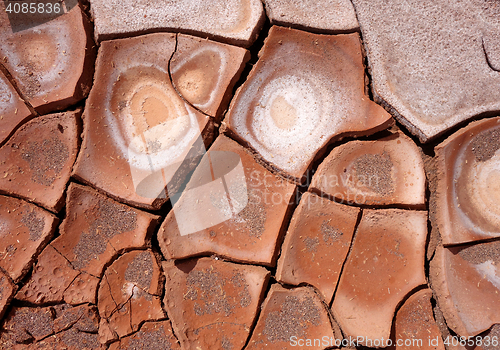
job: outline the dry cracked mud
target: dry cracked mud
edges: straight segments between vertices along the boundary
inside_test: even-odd
[[[492,0],[447,1],[443,0],[261,0],[136,0],[12,0],[0,2],[0,349],[205,350],[277,349],[500,350],[500,60],[500,3]]]

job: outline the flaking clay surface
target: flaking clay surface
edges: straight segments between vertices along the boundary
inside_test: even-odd
[[[0,350],[201,350],[276,349],[499,350],[500,345],[500,150],[500,2],[492,0],[390,0],[296,0],[157,0],[43,0],[15,1],[0,1]]]
[[[0,336],[0,344],[4,345],[6,349],[66,349],[70,350],[85,349],[104,349],[98,341],[98,320],[97,309],[93,306],[86,304],[75,307],[65,304],[53,306],[36,308],[30,307],[13,307],[5,319]]]
[[[98,305],[100,318],[99,335],[99,341],[104,344],[114,340],[128,335],[138,330],[140,325],[146,321],[163,319],[165,315],[161,305],[161,296],[163,288],[163,277],[154,253],[148,250],[134,250],[123,255],[113,262],[106,270],[100,284],[98,294]]]
[[[365,81],[359,34],[332,36],[312,34],[297,30],[273,26],[270,31],[263,48],[259,54],[261,58],[254,67],[247,80],[235,95],[226,119],[227,125],[237,138],[254,149],[267,161],[291,177],[300,179],[308,168],[318,152],[334,137],[338,138],[342,135],[362,135],[386,128],[391,121],[390,115],[382,108],[369,100],[364,91]]]

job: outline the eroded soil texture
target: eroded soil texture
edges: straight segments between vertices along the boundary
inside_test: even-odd
[[[500,3],[495,1],[397,0],[214,0],[85,0],[33,1],[35,11],[22,12],[22,2],[0,2],[0,349],[219,350],[295,349],[500,350],[500,23]],[[49,7],[60,10],[57,15],[45,12]]]

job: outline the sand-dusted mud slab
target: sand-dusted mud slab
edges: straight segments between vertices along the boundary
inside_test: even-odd
[[[320,349],[335,345],[335,338],[327,311],[324,304],[311,288],[305,287],[293,289],[286,289],[277,284],[273,284],[263,304],[259,318],[249,343],[245,349],[251,350],[278,349],[293,349],[297,348]],[[327,338],[326,344],[320,342],[313,343],[314,338],[320,340]],[[306,343],[308,338],[312,343]]]
[[[48,115],[31,120],[16,131],[14,135],[0,149],[0,193],[17,196],[40,205],[52,211],[59,211],[65,202],[63,196],[78,150],[78,139],[77,116],[81,112],[77,111]]]
[[[210,142],[212,138],[212,124],[210,118],[194,109],[178,95],[171,83],[168,70],[169,60],[175,49],[175,34],[160,33],[133,38],[102,42],[96,65],[96,80],[88,99],[84,115],[85,124],[82,149],[75,166],[74,176],[130,204],[150,209],[158,209],[166,200],[165,191],[174,192],[185,179],[186,174],[196,163],[205,150],[204,141]]]
[[[64,109],[78,102],[88,95],[92,82],[93,68],[95,57],[91,35],[91,25],[88,19],[82,12],[78,5],[69,12],[50,21],[18,31],[11,28],[8,19],[0,25],[0,53],[3,65],[14,79],[15,83],[25,99],[39,114],[45,114],[58,110]]]
[[[163,290],[163,275],[152,250],[128,252],[121,256],[108,267],[100,283],[98,294],[98,308],[101,319],[99,327],[99,341],[104,344],[116,339],[128,335],[138,330],[141,324],[145,321],[161,319],[165,317],[160,298]]]
[[[424,350],[445,350],[440,331],[435,321],[431,302],[432,292],[430,289],[424,289],[417,292],[408,298],[398,311],[395,318],[393,340],[397,345],[390,349],[401,350],[409,350],[417,348]],[[436,339],[439,341],[429,343],[429,340],[435,340]],[[401,343],[396,343],[397,340],[401,340]]]
[[[55,260],[40,259],[35,267],[33,276],[29,279],[16,298],[34,303],[50,301],[53,296],[51,285],[58,282],[66,286],[63,296],[59,295],[54,302],[62,297],[68,304],[75,304],[83,302],[94,302],[99,278],[103,275],[103,268],[113,260],[119,252],[147,247],[151,234],[157,223],[157,217],[116,202],[104,196],[89,188],[71,183],[68,189],[66,212],[66,217],[59,229],[59,236],[49,244],[58,253],[52,252]],[[61,261],[60,254],[66,262],[57,269],[54,261]]]
[[[492,238],[500,236],[500,184],[499,180],[500,169],[500,117],[472,123],[454,134],[436,147],[436,157],[437,175],[434,180],[437,184],[437,190],[432,194],[434,198],[435,222],[445,245]]]
[[[499,41],[487,33],[498,33],[499,24],[498,20],[499,11],[496,3],[492,1],[449,2],[445,0],[437,1],[400,0],[392,2],[381,0],[353,0],[363,36],[372,74],[373,89],[376,100],[390,105],[398,119],[415,135],[425,142],[461,122],[481,113],[500,110],[500,90],[491,91],[487,87],[500,85],[497,62],[494,58],[499,56],[500,46],[488,44]]]
[[[182,348],[191,350],[200,349],[242,349],[246,343],[269,279],[269,273],[265,268],[254,266],[245,266],[207,258],[177,262],[171,261],[162,263],[166,277],[164,305],[169,316],[175,333],[179,338]]]
[[[95,22],[95,36],[97,41],[154,31],[177,31],[196,34],[202,37],[209,37],[232,44],[250,46],[256,38],[264,20],[264,12],[262,4],[259,0],[219,0],[201,3],[197,1],[189,0],[174,1],[162,0],[151,2],[144,0],[135,1],[131,0],[113,0],[109,1],[101,0],[90,0],[92,14]]]
[[[109,346],[109,350],[133,350],[137,349],[180,350],[181,348],[178,343],[177,339],[173,333],[170,321],[161,321],[159,322],[150,322],[144,323],[138,332],[123,338]]]
[[[239,47],[219,43],[187,35],[178,34],[176,50],[170,62],[170,69],[172,82],[178,93],[191,104],[206,114],[218,119],[226,109],[231,98],[233,88],[250,57],[249,51]]]
[[[330,303],[338,281],[342,267],[349,250],[360,210],[352,207],[339,204],[306,191],[292,217],[281,251],[275,278],[282,283],[294,285],[305,283],[316,287],[321,293],[326,302]]]
[[[32,113],[2,71],[0,71],[0,145],[2,145],[16,128],[32,117]]]
[[[430,265],[430,277],[431,285],[437,296],[438,304],[444,315],[448,326],[459,335],[467,337],[472,335],[476,335],[487,330],[493,325],[500,322],[500,280],[497,266],[500,262],[500,241],[448,248],[439,246]]]
[[[0,196],[0,266],[10,277],[16,283],[20,281],[31,267],[33,261],[42,250],[52,237],[59,221],[54,215],[34,205],[18,199],[4,196]]]
[[[267,161],[288,175],[297,179],[302,177],[319,151],[333,138],[338,139],[342,136],[367,134],[387,127],[392,121],[390,115],[380,106],[372,102],[364,93],[365,79],[359,34],[333,36],[313,34],[297,30],[272,26],[257,63],[251,72],[247,80],[235,95],[225,122],[236,137],[253,148]]]
[[[109,263],[113,257],[120,252],[145,247],[149,242],[152,232],[156,226],[158,217],[138,210],[116,202],[86,187],[74,184],[69,184],[66,211],[66,218],[60,227],[60,235],[50,244],[69,261],[75,269],[98,277],[102,275],[103,267]]]
[[[19,291],[16,295],[16,299],[29,302],[35,304],[42,304],[48,302],[63,302],[65,298],[65,291],[80,274],[77,270],[73,269],[69,262],[49,244],[45,248],[39,255],[31,276],[27,282]],[[86,289],[79,290],[80,294],[84,294],[84,302],[90,302],[95,303],[95,289],[99,280],[95,277],[93,294],[88,294]]]
[[[6,349],[64,349],[68,350],[95,349],[104,349],[98,341],[98,317],[96,307],[85,304],[75,307],[64,304],[42,308],[22,307],[14,307],[6,317],[2,332],[0,338],[0,344],[6,345]]]
[[[351,2],[347,0],[323,0],[317,1],[311,0],[291,2],[286,0],[264,0],[267,15],[270,19],[272,24],[282,25],[288,27],[303,28],[310,31],[316,31],[336,33],[350,31],[359,30],[359,26],[353,6]]]
[[[333,314],[346,335],[354,337],[360,336],[365,338],[363,344],[375,346],[365,342],[367,339],[380,341],[389,338],[394,314],[397,306],[407,294],[417,287],[426,283],[424,267],[425,253],[425,246],[427,234],[427,212],[419,211],[408,211],[396,209],[385,210],[363,210],[363,215],[355,235],[352,247],[339,282],[338,288],[334,297],[332,307]]]
[[[4,272],[0,270],[0,318],[3,318],[5,312],[7,307],[12,299],[16,290],[16,287],[9,278]]]
[[[425,208],[426,177],[421,152],[414,142],[403,134],[399,132],[385,138],[374,141],[352,141],[335,148],[326,158],[318,168],[311,183],[311,189],[317,192],[327,194],[340,203],[353,203],[357,205],[396,205],[409,206],[413,208]]]
[[[273,174],[256,162],[248,150],[226,136],[220,135],[198,166],[180,199],[176,202],[173,209],[168,215],[158,233],[158,241],[163,254],[168,258],[185,258],[209,252],[214,253],[235,261],[274,265],[276,260],[278,242],[284,231],[283,226],[289,212],[290,204],[294,197],[296,186]]]

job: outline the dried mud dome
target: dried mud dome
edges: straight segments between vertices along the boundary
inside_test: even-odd
[[[37,0],[23,13],[24,0],[0,2],[0,349],[216,350],[277,349],[500,350],[500,114],[500,5],[497,1],[393,0],[235,0],[197,1]]]

